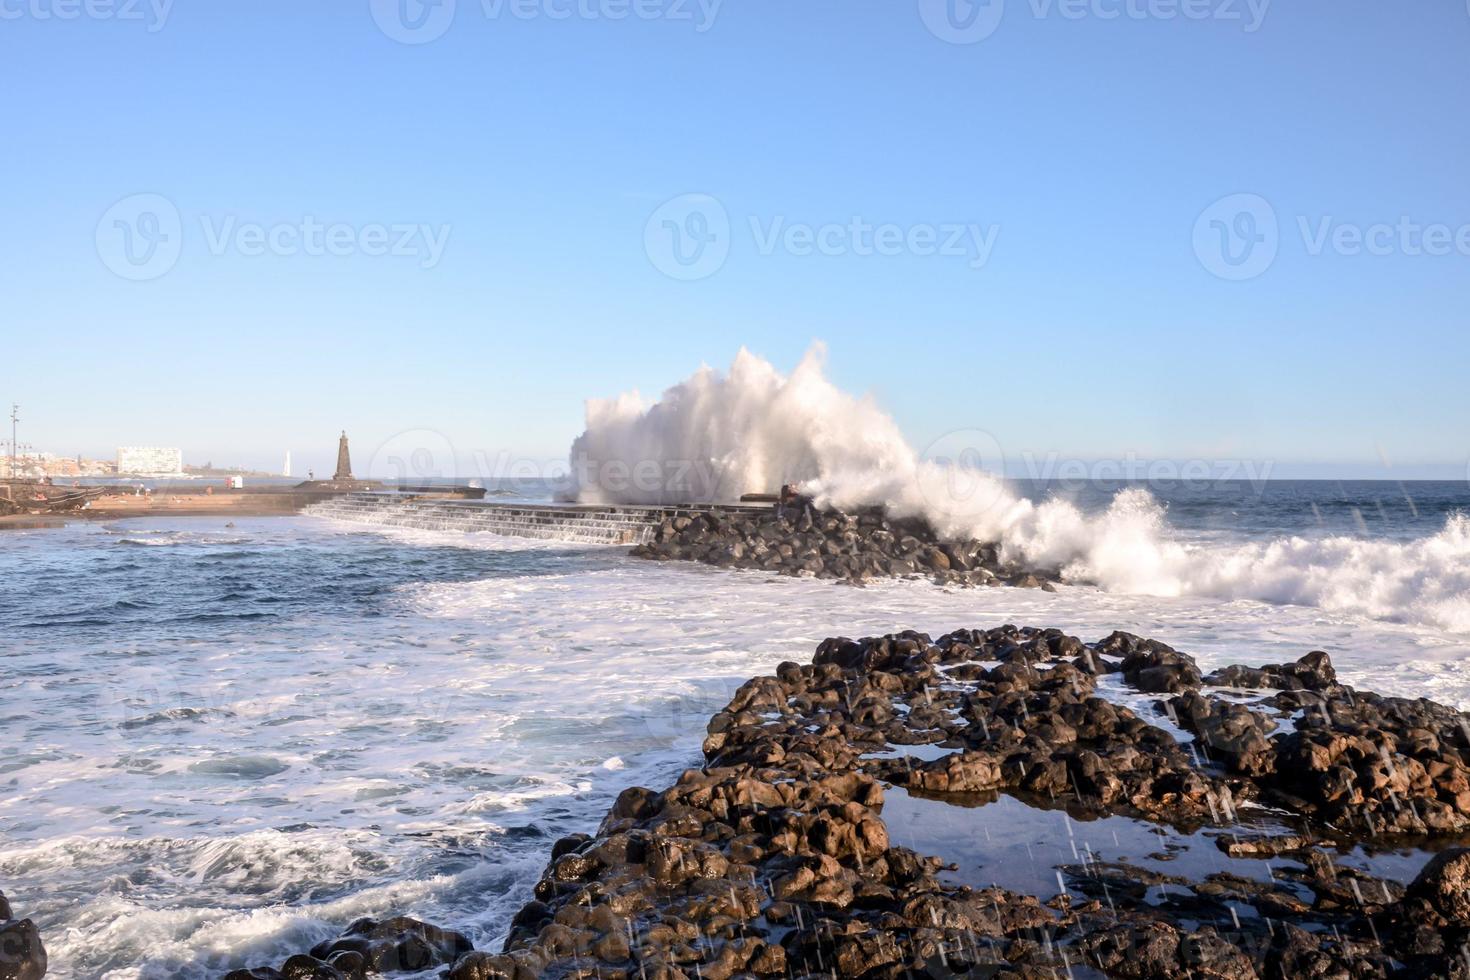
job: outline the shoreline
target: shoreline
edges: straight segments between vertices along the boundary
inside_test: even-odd
[[[438,968],[451,980],[493,980],[596,975],[604,978],[774,976],[1106,976],[1139,977],[1453,976],[1470,929],[1470,728],[1465,715],[1424,699],[1388,698],[1340,685],[1326,653],[1312,653],[1293,663],[1200,672],[1192,658],[1161,643],[1119,632],[1087,644],[1058,630],[1004,628],[823,641],[809,664],[787,663],[744,684],[708,724],[703,763],[663,790],[624,789],[597,830],[561,839],[500,952],[472,951],[464,936],[405,917],[361,921],[281,966],[234,971],[227,980],[325,979]]]
[[[164,507],[123,508],[90,510],[60,515],[30,514],[0,516],[0,529],[10,528],[58,527],[71,523],[161,516],[172,517],[270,517],[295,516],[301,512],[268,507],[221,507],[215,506],[182,508]]]
[[[88,506],[60,511],[0,515],[0,530],[60,527],[72,521],[101,521],[145,517],[267,517],[299,515],[311,506],[340,498],[355,491],[351,489],[324,489],[310,487],[285,489],[275,488],[231,489],[208,492],[202,487],[145,494],[117,493],[95,497]],[[447,489],[440,492],[405,495],[406,499],[457,499],[461,494]]]

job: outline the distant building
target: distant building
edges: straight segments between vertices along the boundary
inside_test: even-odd
[[[182,474],[184,470],[181,450],[176,448],[140,447],[119,447],[117,451],[117,471],[120,476],[170,476]]]
[[[12,472],[12,457],[0,453],[0,479],[18,479],[37,480],[45,477],[58,478],[99,477],[112,476],[115,472],[115,464],[109,460],[92,460],[77,456],[59,456],[45,452],[21,454],[15,457]]]

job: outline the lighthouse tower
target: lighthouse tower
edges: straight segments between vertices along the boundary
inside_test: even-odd
[[[354,480],[352,472],[349,449],[348,438],[344,430],[340,436],[336,468],[333,478],[334,481],[350,481]]]

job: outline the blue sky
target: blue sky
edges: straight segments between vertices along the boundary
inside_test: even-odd
[[[431,430],[459,452],[560,457],[581,427],[582,399],[636,387],[652,395],[704,363],[726,366],[741,344],[790,368],[814,339],[826,340],[837,383],[876,395],[920,446],[955,428],[985,428],[1012,455],[1273,459],[1279,473],[1347,474],[1464,475],[1470,414],[1463,381],[1470,358],[1470,112],[1470,11],[1462,0],[1389,3],[1342,0],[998,0],[970,9],[964,0],[728,0],[457,0],[453,12],[370,2],[139,0],[0,0],[5,235],[0,236],[0,399],[23,404],[23,440],[52,451],[110,455],[117,444],[183,445],[190,460],[274,465],[291,448],[300,466],[327,467],[342,426],[368,451],[405,430]],[[717,263],[669,268],[673,234],[709,233],[709,200],[716,202]],[[899,236],[892,254],[869,254],[852,221]],[[338,234],[334,254],[310,254],[311,223]],[[1433,231],[1440,254],[1423,254],[1423,227]],[[171,242],[139,264],[158,232]]]

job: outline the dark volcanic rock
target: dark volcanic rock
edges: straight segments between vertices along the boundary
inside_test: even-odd
[[[1336,685],[1327,692],[1285,692],[1274,699],[1280,708],[1300,711],[1293,732],[1275,736],[1277,776],[1268,783],[1282,801],[1344,831],[1365,834],[1441,834],[1470,832],[1470,728],[1462,714],[1430,701],[1385,697]]]
[[[749,679],[708,723],[703,768],[687,770],[669,789],[624,789],[595,834],[563,838],[498,953],[469,950],[463,938],[408,919],[364,922],[277,970],[235,974],[239,978],[334,978],[445,965],[449,980],[838,977],[890,980],[913,977],[1334,978],[1470,978],[1470,848],[1443,851],[1406,888],[1336,859],[1385,831],[1449,837],[1470,821],[1465,715],[1431,702],[1385,698],[1339,685],[1326,654],[1267,668],[1229,668],[1204,679],[1192,658],[1164,644],[1119,632],[1091,645],[1058,631],[1006,626],[931,636],[916,632],[822,641],[810,664],[782,663],[773,675]],[[1172,840],[1214,838],[1207,864],[1142,866],[1174,857],[1152,852],[1135,861],[1103,860],[1082,837],[1070,843],[1077,863],[1055,866],[1055,897],[956,883],[951,854],[925,855],[895,842],[884,808],[903,795],[909,814],[948,803],[988,839],[993,801],[1005,793],[1009,807],[1065,810],[1070,821],[1128,817],[1177,836],[1147,849],[1189,849]],[[1193,736],[1180,738],[1098,692],[1108,675],[1169,700],[1154,703]],[[1269,821],[1240,825],[1238,807],[1260,799],[1279,808]]]
[[[1236,805],[1293,781],[1278,770],[1277,755],[1290,742],[1267,712],[1207,695],[1193,659],[1159,643],[1120,633],[1089,646],[1058,631],[1005,627],[931,637],[918,633],[823,641],[809,666],[790,663],[743,685],[708,725],[704,770],[690,770],[668,791],[627,790],[594,838],[564,841],[500,954],[476,953],[462,959],[449,974],[456,980],[521,977],[936,976],[1055,976],[1084,965],[1109,976],[1202,978],[1430,976],[1451,968],[1445,943],[1433,944],[1415,918],[1455,931],[1463,926],[1464,851],[1430,865],[1411,891],[1335,863],[1307,834],[1221,836],[1224,854],[1285,861],[1270,882],[1219,871],[1200,881],[1100,861],[1064,869],[1069,895],[1047,903],[997,888],[975,891],[945,881],[938,860],[893,845],[883,818],[884,783],[935,799],[971,803],[999,790],[1093,814],[1128,814],[1188,826],[1233,827]],[[1096,694],[1096,677],[1117,671],[1141,690],[1178,693],[1168,704],[1205,751],[1190,751],[1165,731]],[[1324,656],[1302,672],[1268,671],[1282,692],[1341,691]],[[923,761],[884,750],[917,744],[941,750]],[[1411,712],[1404,720],[1447,722],[1436,706]],[[1403,949],[1397,961],[1372,939],[1375,929]],[[1441,743],[1420,738],[1419,751],[1438,751]]]
[[[1337,685],[1336,673],[1326,652],[1315,651],[1290,664],[1271,665],[1255,668],[1233,665],[1215,672],[1206,679],[1206,683],[1216,686],[1247,688],[1272,688],[1282,690],[1326,691]]]
[[[1143,691],[1154,693],[1171,693],[1199,687],[1202,681],[1199,669],[1193,658],[1157,641],[1140,638],[1131,634],[1116,632],[1096,645],[1098,652],[1105,655],[1122,657],[1121,668],[1126,680]]]
[[[801,498],[794,504],[775,509],[715,509],[665,520],[650,541],[633,549],[634,556],[655,560],[689,560],[725,567],[765,570],[782,574],[839,580],[855,584],[881,577],[927,577],[946,585],[1010,585],[1051,590],[1056,574],[1002,564],[995,545],[974,541],[943,541],[923,518],[893,518],[877,507],[854,513],[816,509],[809,499]]]
[[[1199,736],[1199,745],[1232,773],[1251,777],[1258,789],[1276,804],[1315,818],[1337,830],[1367,836],[1382,834],[1427,835],[1470,832],[1470,725],[1463,714],[1433,702],[1381,696],[1339,684],[1328,654],[1314,651],[1294,663],[1256,668],[1231,666],[1202,679],[1192,658],[1156,642],[1117,632],[1096,646],[1096,652],[1121,657],[1125,679],[1143,692],[1179,692],[1167,704],[1181,726]],[[1277,731],[1276,722],[1261,712],[1206,692],[1205,686],[1276,689],[1279,693],[1260,703],[1284,715],[1294,715],[1292,731]]]
[[[360,955],[368,969],[381,973],[420,971],[436,965],[451,964],[461,955],[473,949],[470,943],[462,934],[441,929],[408,917],[400,916],[383,920],[363,919],[354,921],[339,939],[320,944],[312,949],[311,955],[327,961],[341,952],[352,952]]]
[[[841,976],[901,976],[945,952],[951,964],[1003,961],[973,946],[976,936],[1004,942],[1053,925],[1057,917],[1035,899],[994,889],[981,892],[945,886],[935,877],[940,862],[892,845],[881,817],[882,786],[860,772],[824,773],[810,757],[788,756],[782,769],[764,766],[754,745],[739,761],[686,773],[672,789],[654,796],[637,789],[624,794],[595,837],[554,861],[536,889],[537,900],[519,915],[502,954],[476,953],[462,959],[448,975],[455,980],[532,976],[699,976],[706,977],[803,975],[834,970]]]
[[[1186,979],[1202,977],[1243,980],[1260,976],[1250,958],[1210,929],[1190,933],[1160,921],[1122,925],[1088,934],[1080,944],[1088,962],[1113,977]]]
[[[38,980],[46,974],[48,967],[48,960],[38,929],[30,919],[14,919],[12,909],[4,894],[0,892],[0,980]]]
[[[1275,730],[1275,723],[1264,715],[1242,705],[1211,699],[1195,689],[1170,699],[1169,704],[1180,725],[1199,736],[1199,741],[1214,757],[1224,759],[1232,772],[1259,777],[1275,770],[1275,749],[1267,738]]]
[[[280,969],[262,968],[233,971],[224,980],[357,980],[370,975],[420,972],[438,966],[449,966],[474,947],[463,935],[403,916],[381,920],[366,918],[353,922],[339,938],[318,944],[309,953],[290,957]]]
[[[1440,853],[1425,866],[1408,888],[1407,895],[1412,900],[1425,903],[1437,917],[1449,924],[1462,928],[1470,928],[1470,848],[1457,848]]]

